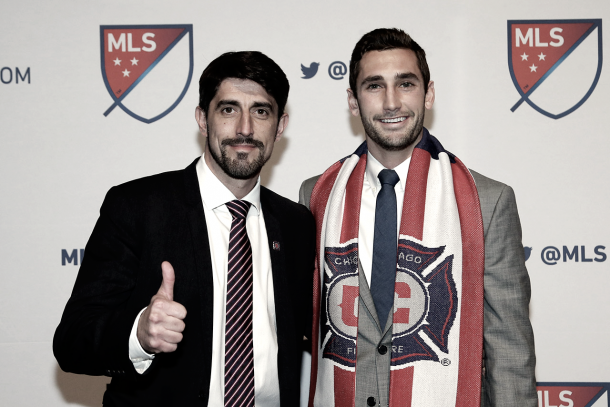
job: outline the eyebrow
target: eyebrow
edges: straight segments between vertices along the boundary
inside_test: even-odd
[[[216,107],[218,108],[222,106],[227,106],[225,105],[240,107],[240,103],[237,100],[225,99],[218,102]],[[267,108],[271,111],[273,112],[273,106],[271,103],[265,102],[254,102],[251,108],[261,108],[259,107]]]
[[[383,80],[383,76],[379,75],[372,75],[363,79],[363,80],[360,85],[361,86],[366,84],[372,82]]]
[[[216,108],[218,108],[224,105],[235,106],[239,107],[239,102],[235,100],[223,99],[224,100],[219,100],[216,106]]]
[[[400,73],[395,76],[395,78],[400,79],[408,79],[416,81],[419,81],[419,77],[414,73],[410,72],[405,72],[407,73]]]
[[[272,113],[273,111],[273,106],[271,103],[267,102],[256,102],[251,106],[254,108],[259,108],[263,107],[264,108],[268,108]]]
[[[397,73],[395,76],[396,79],[409,79],[415,81],[419,81],[419,77],[414,73],[410,72],[406,72],[402,73]],[[361,86],[362,86],[369,83],[379,81],[383,81],[384,77],[380,75],[372,75],[363,79],[363,80],[360,85]]]

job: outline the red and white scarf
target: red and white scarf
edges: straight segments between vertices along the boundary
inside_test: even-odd
[[[480,405],[481,363],[482,359],[484,246],[482,218],[478,194],[473,178],[464,164],[445,149],[425,128],[423,138],[414,149],[406,182],[398,244],[392,336],[389,406],[449,406],[470,407]],[[353,407],[355,401],[358,310],[358,239],[360,204],[367,157],[366,141],[354,153],[331,166],[319,179],[312,192],[310,206],[317,224],[317,256],[314,283],[314,311],[312,365],[309,406],[324,407]]]

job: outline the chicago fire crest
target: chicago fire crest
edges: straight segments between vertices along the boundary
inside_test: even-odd
[[[393,317],[392,350],[391,365],[398,366],[421,360],[440,361],[437,352],[425,342],[433,343],[440,351],[447,353],[449,333],[455,319],[458,302],[455,284],[452,273],[453,255],[448,256],[433,267],[444,251],[444,247],[428,248],[409,240],[400,239],[398,246],[398,263],[396,275]],[[326,268],[323,298],[326,298],[325,309],[321,314],[321,325],[323,356],[346,368],[354,368],[356,363],[356,345],[358,318],[358,260],[357,245],[353,243],[343,247],[333,248],[327,247],[325,251]]]

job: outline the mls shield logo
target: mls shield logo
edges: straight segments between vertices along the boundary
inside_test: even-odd
[[[542,114],[554,119],[558,119],[571,113],[580,107],[590,96],[598,83],[602,67],[602,19],[585,19],[583,20],[509,20],[507,25],[508,33],[508,58],[511,77],[520,97],[516,104],[510,110],[514,112],[524,102]]]
[[[174,109],[180,102],[188,89],[192,77],[193,67],[193,32],[192,25],[144,25],[112,26],[100,26],[101,58],[102,75],[107,89],[113,100],[112,104],[103,114],[107,117],[117,106],[134,118],[145,123],[151,123],[162,118]]]
[[[572,382],[562,383],[550,382],[545,383],[537,383],[538,407],[606,407],[610,406],[610,383],[592,382],[594,383]]]

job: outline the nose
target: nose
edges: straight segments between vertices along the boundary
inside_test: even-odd
[[[398,93],[393,87],[388,87],[385,92],[384,102],[383,109],[391,112],[400,109],[400,101]]]
[[[252,123],[252,119],[248,111],[245,112],[243,112],[240,118],[237,130],[238,135],[240,135],[244,137],[252,137],[253,135]]]

